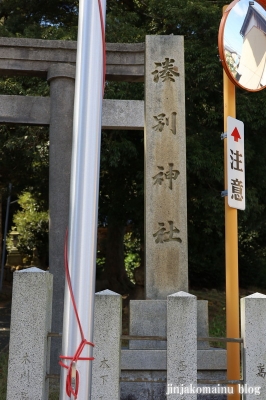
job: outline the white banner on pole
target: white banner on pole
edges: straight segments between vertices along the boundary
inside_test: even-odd
[[[244,151],[244,126],[243,122],[229,116],[227,119],[227,176],[228,198],[228,205],[233,208],[243,210],[245,209],[245,174]]]
[[[79,0],[78,40],[77,47],[73,133],[70,198],[69,225],[68,256],[69,269],[76,306],[85,340],[89,342],[93,342],[94,303],[95,289],[97,235],[99,178],[103,84],[104,62],[103,27],[101,23],[101,8],[102,12],[103,25],[105,21],[106,0]],[[76,318],[69,289],[66,284],[65,291],[62,354],[67,357],[72,357],[73,362],[69,360],[65,361],[69,369],[61,368],[60,400],[69,400],[66,384],[69,371],[71,367],[71,378],[76,375],[74,369],[78,370],[79,378],[79,391],[77,380],[71,385],[74,392],[79,392],[77,398],[81,400],[91,399],[92,362],[87,359],[93,356],[92,346],[86,344],[77,360],[73,360],[84,340]]]

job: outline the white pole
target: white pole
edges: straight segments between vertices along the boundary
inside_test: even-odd
[[[102,103],[103,89],[103,54],[102,33],[98,0],[79,0],[79,16],[74,111],[70,199],[69,236],[68,249],[69,267],[72,285],[78,312],[86,340],[93,342],[93,332],[95,280],[97,231],[98,197]],[[69,290],[66,283],[65,292],[62,354],[66,356],[73,356],[81,342],[81,338],[71,301]],[[90,399],[91,391],[92,361],[81,361],[77,362],[76,367],[79,373],[80,379],[78,398],[84,400]],[[69,399],[65,389],[67,369],[61,368],[60,400]],[[86,345],[80,357],[91,357],[93,352],[91,346]],[[106,7],[105,0],[101,0],[104,21]],[[65,361],[68,366],[71,361]]]

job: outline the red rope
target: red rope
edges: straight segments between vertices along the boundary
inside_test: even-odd
[[[76,370],[76,379],[75,390],[71,384],[71,379],[73,363],[84,360],[94,360],[94,357],[90,357],[82,358],[80,356],[86,344],[87,345],[94,346],[94,344],[86,340],[84,334],[78,313],[73,291],[69,270],[68,259],[67,245],[68,239],[68,232],[67,230],[65,240],[64,256],[65,266],[65,272],[70,294],[71,299],[77,321],[81,337],[81,341],[73,357],[64,356],[60,355],[60,360],[59,365],[68,370],[66,381],[66,393],[70,398],[72,394],[76,400],[77,398],[79,387],[79,374]],[[63,363],[61,360],[71,360],[70,364],[69,366]]]
[[[101,31],[102,37],[102,41],[103,59],[103,95],[104,97],[105,85],[106,67],[106,52],[105,33],[105,29],[103,15],[102,9],[101,0],[98,0],[99,11],[100,15]]]
[[[86,340],[84,334],[78,313],[72,286],[71,279],[69,271],[68,258],[67,246],[68,238],[68,232],[67,230],[65,240],[64,256],[65,266],[65,272],[71,299],[74,310],[80,333],[81,337],[81,341],[73,357],[65,356],[60,356],[59,365],[68,370],[66,381],[66,393],[70,398],[72,394],[76,400],[77,399],[79,387],[79,374],[76,370],[76,381],[75,388],[72,387],[71,382],[73,363],[76,363],[78,361],[90,361],[94,360],[94,357],[80,357],[83,350],[86,345],[94,346],[94,344]],[[101,0],[98,0],[101,28],[102,41],[103,59],[103,86],[102,88],[104,97],[105,84],[106,66],[106,55],[105,32],[103,14],[102,9]],[[61,361],[64,360],[69,360],[71,361],[69,366]]]

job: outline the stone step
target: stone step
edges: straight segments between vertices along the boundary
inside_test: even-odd
[[[167,366],[167,350],[127,350],[125,349],[121,351],[121,370],[166,370]],[[226,370],[226,350],[222,349],[217,349],[212,348],[205,350],[197,350],[197,370]]]

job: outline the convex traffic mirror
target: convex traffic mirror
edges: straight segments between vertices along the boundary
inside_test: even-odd
[[[219,54],[225,71],[232,82],[243,89],[250,91],[258,91],[264,89],[266,84],[266,0],[253,1],[241,0],[235,0],[226,8],[221,21],[218,38]]]

